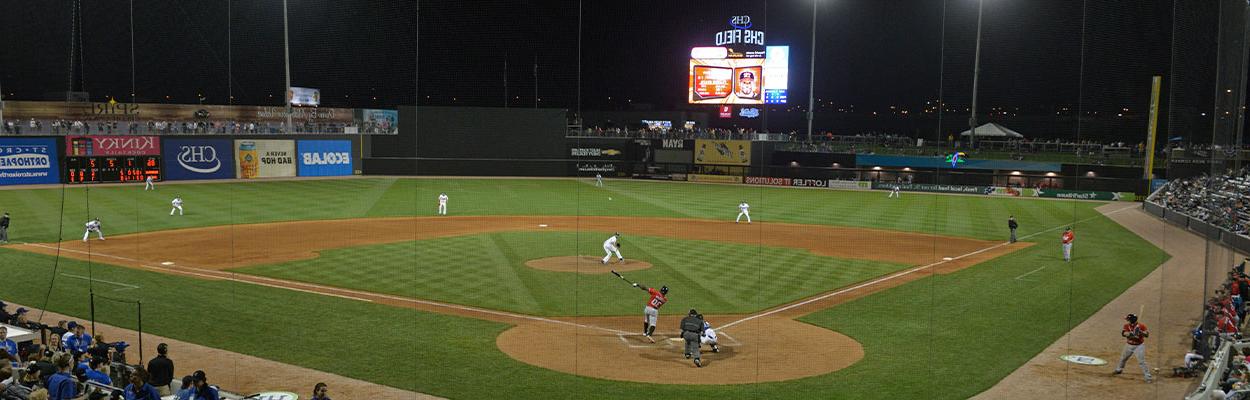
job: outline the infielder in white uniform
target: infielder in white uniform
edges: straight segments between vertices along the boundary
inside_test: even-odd
[[[88,241],[89,234],[92,232],[96,232],[98,236],[99,240],[105,240],[102,234],[100,227],[101,224],[99,219],[97,218],[89,221],[85,224],[86,230],[83,237],[84,242]]]
[[[749,205],[744,199],[738,206],[740,212],[735,220],[735,223],[738,223],[744,215],[746,217],[748,224],[751,223],[751,219],[749,215]]]
[[[447,215],[447,205],[448,197],[445,193],[441,193],[438,197],[439,202],[437,214],[440,215]]]
[[[615,232],[614,235],[608,238],[603,244],[603,248],[606,254],[602,261],[603,264],[608,264],[612,256],[615,255],[620,263],[624,263],[625,261],[619,250],[619,243],[618,241],[620,234]]]
[[[719,352],[717,336],[716,332],[714,331],[709,323],[705,321],[704,324],[704,330],[700,337],[700,341],[701,345],[710,345],[712,353],[717,353]],[[700,313],[699,318],[703,320],[703,316]]]
[[[180,196],[174,198],[171,202],[172,207],[171,209],[170,216],[174,215],[174,212],[177,211],[179,216],[183,215],[183,206],[182,208],[183,201]]]
[[[152,176],[147,176],[145,180],[145,191],[148,190],[155,190],[154,182]]]
[[[602,187],[604,186],[602,174],[597,173],[595,177],[596,179],[596,187]]]
[[[890,193],[887,198],[900,198],[900,189],[901,189],[899,185],[894,185]]]

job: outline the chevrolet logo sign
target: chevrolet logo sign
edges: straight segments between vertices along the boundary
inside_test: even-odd
[[[613,156],[621,154],[621,151],[613,149],[605,149],[600,152],[604,155],[608,155]]]

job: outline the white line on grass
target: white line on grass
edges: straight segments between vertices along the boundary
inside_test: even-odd
[[[269,287],[292,290],[307,293],[324,295],[366,302],[374,302],[369,299],[324,292],[329,290],[383,298],[392,300],[438,307],[520,319],[524,319],[555,324],[592,329],[618,334],[631,332],[539,317],[479,308],[449,304],[370,292],[272,278],[254,275],[246,275],[253,279],[324,290],[322,291],[308,290],[287,286],[241,279],[233,277],[226,273],[183,265],[175,270],[179,272],[200,277],[215,279],[220,279]],[[83,251],[63,248],[60,250],[84,254],[106,257],[128,261],[138,264],[147,269],[158,271],[169,271],[171,268],[159,268],[148,265],[139,260],[131,258],[100,253],[90,253]],[[51,249],[56,247],[32,243],[26,245]]]
[[[746,317],[724,325],[719,329],[725,330],[740,323],[782,312],[835,296],[871,286],[943,264],[1002,247],[1010,244],[1008,241],[965,254],[929,264],[913,268],[865,283],[839,290],[804,301]],[[1100,217],[1112,215],[1136,207],[1127,207],[1104,214],[1100,214],[1068,224],[1064,224],[1020,237],[1026,239],[1045,233]]]
[[[141,286],[132,285],[123,283],[115,282],[83,276],[71,274],[61,273],[60,275],[72,278],[103,283],[110,284],[123,287],[122,288],[114,289],[114,291],[119,291],[137,289]]]
[[[1042,266],[1034,270],[1021,275],[1013,279],[1018,280],[1020,280],[1026,276],[1027,276],[1040,271],[1046,268],[1046,266]]]

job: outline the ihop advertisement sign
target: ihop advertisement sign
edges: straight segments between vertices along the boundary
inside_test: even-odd
[[[346,140],[299,140],[297,144],[297,176],[345,176],[353,174],[352,153],[351,141]]]
[[[58,149],[55,139],[6,139],[0,139],[0,185],[41,184],[52,184],[60,182],[60,170],[58,166]]]
[[[164,141],[165,180],[230,179],[235,177],[232,143],[228,140],[210,139],[168,139]]]

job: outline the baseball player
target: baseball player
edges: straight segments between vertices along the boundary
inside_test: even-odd
[[[1140,367],[1147,383],[1152,382],[1153,378],[1146,363],[1145,356],[1144,339],[1150,335],[1146,326],[1138,323],[1138,316],[1134,314],[1128,314],[1124,319],[1128,322],[1123,325],[1121,335],[1126,338],[1126,344],[1117,367],[1112,374],[1121,374],[1127,360],[1132,356],[1136,355]]]
[[[1072,246],[1074,239],[1074,234],[1071,227],[1067,227],[1061,237],[1062,248],[1064,260],[1066,262],[1070,262],[1071,258],[1071,254]]]
[[[608,264],[612,256],[615,255],[620,263],[624,263],[625,261],[619,250],[620,245],[619,241],[620,233],[615,233],[603,243],[603,248],[606,254],[602,261],[603,264]]]
[[[900,198],[900,193],[901,187],[897,184],[892,187],[890,194],[886,197],[889,198]]]
[[[698,314],[698,318],[703,321],[703,331],[700,337],[700,341],[701,345],[710,345],[712,353],[719,353],[718,344],[718,338],[716,333],[708,322],[707,323],[702,314]]]
[[[685,347],[684,356],[689,360],[693,355],[695,367],[701,367],[701,338],[705,325],[704,321],[695,309],[691,309],[686,317],[680,321],[681,335],[685,342]]]
[[[183,201],[180,196],[176,196],[171,202],[172,207],[171,209],[170,216],[173,216],[175,211],[177,211],[179,216],[183,215],[183,206],[182,208]]]
[[[1010,232],[1009,243],[1016,243],[1017,239],[1016,231],[1018,227],[1018,224],[1014,218],[1014,216],[1009,216],[1008,227]]]
[[[752,223],[749,214],[749,210],[750,206],[744,199],[738,206],[740,212],[734,222],[738,224],[742,217],[746,217],[748,224]]]
[[[666,295],[668,291],[667,286],[663,286],[658,290],[634,283],[633,286],[647,292],[650,296],[648,302],[644,308],[644,336],[653,343],[655,342],[652,336],[655,329],[658,318],[658,309],[662,307],[667,301]]]
[[[145,191],[150,190],[155,190],[154,182],[153,177],[149,175],[149,176],[146,177],[145,182]]]
[[[598,187],[602,187],[604,186],[602,174],[596,173],[595,177],[596,181],[595,186]]]
[[[98,237],[101,241],[105,240],[100,229],[101,223],[99,218],[95,218],[95,219],[88,221],[85,225],[86,230],[83,237],[84,242],[88,241],[89,234],[93,232],[97,233]]]
[[[437,214],[440,215],[447,215],[447,205],[448,197],[445,193],[441,193],[438,197],[438,202],[439,202]]]

